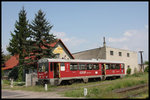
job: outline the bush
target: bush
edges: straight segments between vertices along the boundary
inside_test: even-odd
[[[15,81],[18,77],[18,67],[14,67],[10,72],[8,76],[8,78],[13,78]]]
[[[144,72],[149,72],[149,66],[147,66],[144,70]]]
[[[131,74],[131,68],[128,67],[127,72],[127,74]]]

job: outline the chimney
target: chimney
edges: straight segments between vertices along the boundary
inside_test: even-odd
[[[105,37],[103,37],[103,47],[106,47]]]

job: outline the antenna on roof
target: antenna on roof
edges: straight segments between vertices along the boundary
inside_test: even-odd
[[[103,37],[103,47],[106,47],[105,37]]]

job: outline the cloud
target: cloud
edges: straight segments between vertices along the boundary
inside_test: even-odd
[[[148,25],[145,25],[145,28],[148,29]]]
[[[136,51],[138,54],[138,51],[142,50],[144,51],[143,55],[144,54],[143,56],[144,60],[148,60],[148,54],[149,56],[148,51],[148,39],[149,41],[148,34],[148,25],[145,25],[144,27],[140,29],[126,30],[126,31],[122,33],[122,37],[118,38],[114,37],[116,38],[110,37],[108,39],[108,43],[111,47],[115,47],[129,50]]]
[[[125,37],[119,38],[110,38],[112,37],[108,38],[108,41],[111,42],[123,42],[129,40]]]
[[[87,40],[77,37],[73,36],[69,36],[68,34],[64,32],[60,32],[52,31],[53,34],[58,38],[62,40],[67,47],[67,49],[68,47],[70,51],[71,49],[71,51],[75,49],[76,48],[78,48],[82,45],[87,42]]]

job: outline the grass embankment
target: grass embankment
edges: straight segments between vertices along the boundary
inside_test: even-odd
[[[22,90],[29,91],[40,92],[44,92],[45,91],[45,87],[41,85],[31,86],[27,86],[26,88],[25,84],[20,84],[14,83],[12,88],[10,85],[10,81],[8,80],[3,80],[2,89],[6,89],[17,90]],[[53,88],[57,87],[55,86],[48,85],[47,87],[48,87],[47,93],[48,91],[49,93],[52,89]]]
[[[92,87],[87,87],[88,93],[86,97],[89,98],[121,98],[125,97],[130,93],[126,93],[120,94],[112,92],[112,91],[116,89],[128,87],[136,85],[143,84],[147,83],[148,85],[148,73],[135,73],[137,74],[129,75],[125,76],[124,78],[113,80],[110,81],[110,80],[104,80],[106,81],[103,81],[107,83],[108,81],[111,83],[109,84],[105,84],[97,86],[92,85],[94,86]],[[84,97],[84,91],[83,93],[84,88],[82,86],[81,88],[74,90],[65,92],[64,95],[70,97]],[[147,92],[144,94],[143,95],[148,97],[148,92]],[[98,83],[97,81],[96,84]]]

